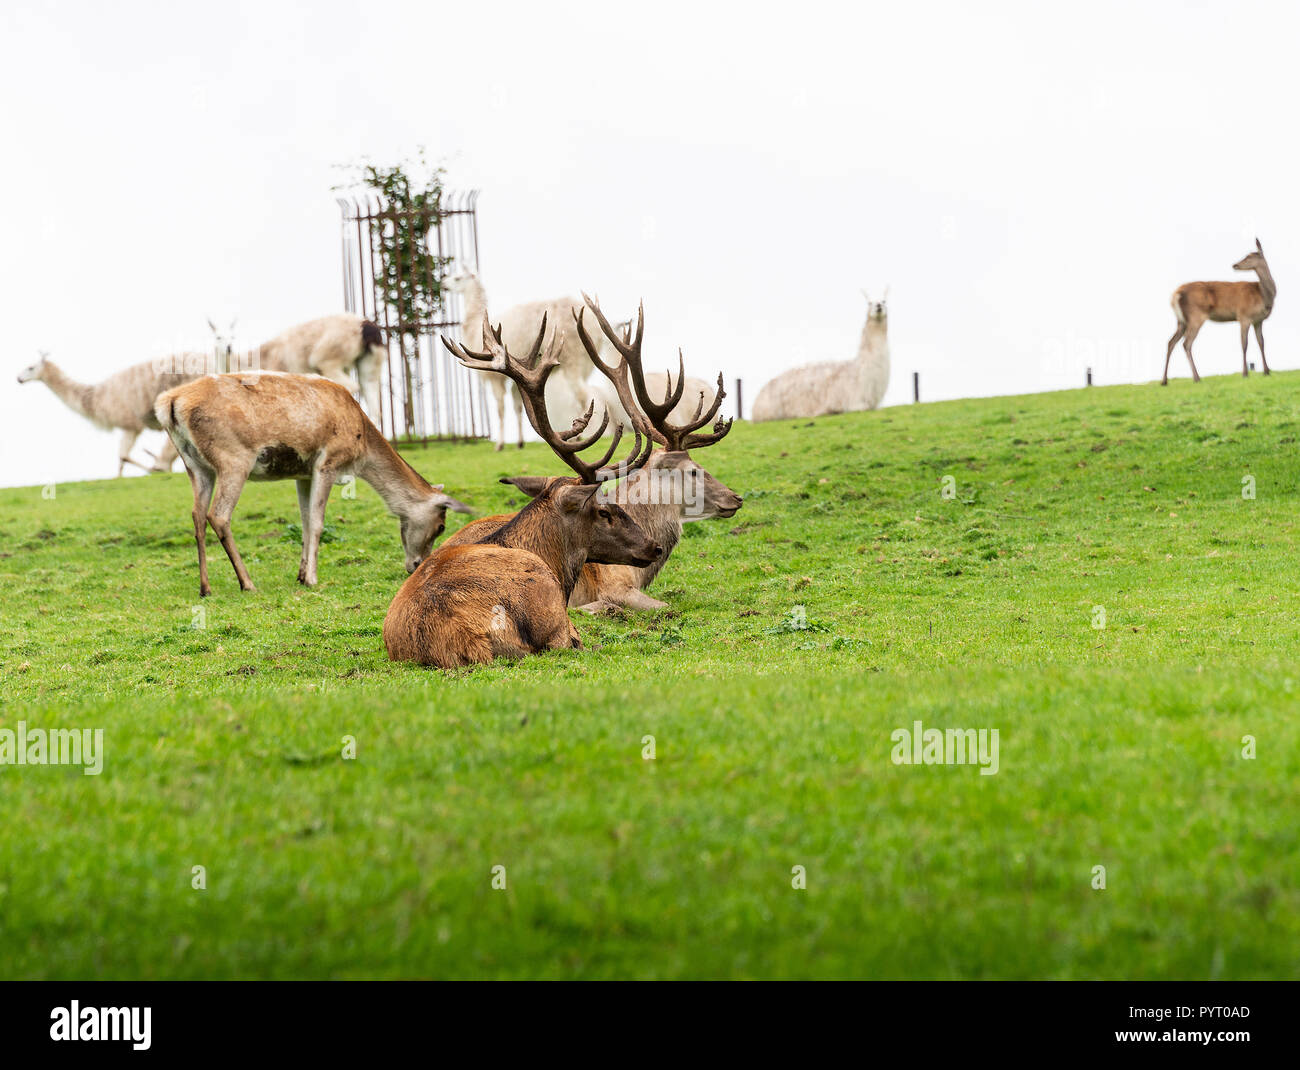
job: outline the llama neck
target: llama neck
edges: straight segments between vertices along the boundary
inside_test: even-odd
[[[888,353],[887,320],[868,319],[864,326],[861,336],[858,354],[858,359],[865,359],[875,354]]]
[[[413,507],[427,500],[435,491],[397,452],[370,421],[365,420],[366,452],[355,473],[374,488],[391,512],[400,517],[406,517]]]
[[[530,503],[509,522],[484,539],[483,543],[525,550],[540,558],[555,574],[563,589],[566,605],[586,562],[587,550],[585,545],[569,538],[566,525],[555,515],[555,506],[547,499],[538,499]]]
[[[461,334],[466,343],[472,346],[482,344],[479,335],[487,308],[485,289],[480,281],[475,277],[468,280],[462,294],[461,325]]]
[[[90,410],[95,387],[77,382],[69,377],[54,363],[47,361],[41,373],[41,380],[73,411],[86,418],[92,418]]]

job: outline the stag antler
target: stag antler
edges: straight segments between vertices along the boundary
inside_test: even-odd
[[[545,384],[552,371],[560,365],[557,356],[562,346],[564,334],[557,330],[542,354],[548,318],[543,313],[540,329],[528,355],[522,361],[510,355],[503,341],[500,326],[493,329],[485,312],[482,325],[484,352],[473,352],[443,334],[442,343],[465,367],[499,373],[511,379],[516,385],[529,420],[535,431],[569,467],[573,469],[585,484],[595,485],[625,476],[647,463],[654,441],[643,435],[636,419],[632,420],[635,440],[632,452],[615,466],[608,466],[623,436],[624,424],[616,423],[611,444],[599,461],[590,464],[577,455],[600,440],[609,424],[609,412],[605,409],[598,429],[583,439],[594,414],[594,399],[567,431],[557,432],[551,426],[545,398]]]
[[[581,313],[575,316],[580,339],[591,361],[617,388],[620,400],[632,421],[668,450],[678,451],[707,446],[717,442],[729,432],[733,420],[716,419],[711,433],[696,434],[697,430],[714,419],[725,396],[722,372],[718,376],[718,391],[708,411],[704,412],[704,395],[702,391],[694,414],[684,425],[674,425],[667,419],[681,399],[685,383],[684,356],[679,348],[679,377],[675,387],[668,371],[664,400],[660,404],[651,400],[645,382],[641,351],[644,327],[644,302],[639,305],[634,337],[629,324],[621,333],[611,325],[593,298],[584,293],[584,300],[595,316],[605,336],[623,358],[618,367],[612,369],[599,358],[596,347],[586,332]],[[627,389],[630,372],[631,390]]]

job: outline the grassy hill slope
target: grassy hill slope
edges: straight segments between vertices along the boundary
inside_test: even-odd
[[[1296,547],[1300,502],[1300,373],[936,404],[779,425],[743,425],[699,459],[747,499],[735,519],[693,525],[652,591],[671,611],[576,622],[589,648],[449,674],[387,662],[379,633],[386,606],[404,577],[396,523],[368,487],[331,502],[317,590],[297,586],[296,500],[288,483],[248,486],[234,528],[258,592],[241,595],[219,545],[209,540],[214,596],[199,604],[185,475],[0,491],[0,728],[104,728],[105,770],[0,766],[0,975],[10,977],[1300,977],[1300,684]],[[499,454],[479,443],[409,452],[418,470],[486,512],[520,503],[498,475],[561,471],[542,446]],[[891,732],[923,726],[1000,730],[999,768],[894,765]],[[356,738],[357,759],[342,760],[343,736]],[[193,866],[205,866],[206,889],[192,889]]]

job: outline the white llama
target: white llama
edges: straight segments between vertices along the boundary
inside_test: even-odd
[[[492,326],[501,326],[503,343],[511,353],[527,353],[535,339],[543,315],[547,315],[548,335],[557,330],[564,331],[564,343],[557,356],[561,366],[550,377],[546,386],[547,407],[554,426],[566,425],[584,409],[591,397],[586,381],[593,368],[577,336],[572,314],[582,308],[581,302],[566,297],[548,301],[537,301],[516,305],[492,320]],[[443,283],[444,287],[461,298],[460,316],[462,337],[470,349],[482,349],[482,320],[487,310],[486,292],[478,276],[463,266]],[[522,398],[503,375],[484,371],[496,400],[497,418],[496,451],[505,446],[505,406],[508,393],[513,403],[519,447],[523,446]]]
[[[162,392],[216,370],[214,357],[199,353],[186,354],[131,365],[97,384],[84,384],[74,380],[45,355],[18,375],[18,382],[41,381],[72,410],[101,428],[119,430],[119,478],[128,463],[149,471],[168,472],[177,454],[170,440],[163,445],[152,466],[142,465],[129,456],[140,434],[146,429],[162,430],[154,414],[154,402]]]
[[[884,299],[873,302],[866,293],[868,309],[856,359],[851,361],[813,363],[786,371],[767,383],[756,398],[751,417],[756,422],[781,419],[809,418],[843,412],[869,410],[879,406],[888,386],[890,371],[886,290]]]

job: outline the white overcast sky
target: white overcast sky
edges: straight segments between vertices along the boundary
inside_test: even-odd
[[[492,306],[594,289],[608,308],[647,304],[647,353],[666,357],[681,344],[693,373],[743,376],[748,403],[772,374],[805,360],[852,358],[866,307],[859,289],[889,286],[894,376],[886,403],[908,402],[914,370],[927,400],[1077,387],[1092,364],[1098,383],[1157,379],[1173,321],[1168,294],[1189,278],[1225,278],[1259,233],[1281,290],[1265,336],[1275,369],[1300,367],[1290,281],[1300,279],[1300,143],[1295,135],[1300,12],[1282,3],[875,4],[544,3],[60,3],[8,0],[0,9],[4,235],[0,274],[7,368],[0,377],[0,485],[113,475],[117,442],[67,411],[43,385],[13,379],[41,348],[85,382],[179,348],[209,348],[206,318],[238,319],[238,342],[250,347],[290,325],[341,307],[336,163],[397,160],[421,145],[447,165],[450,188],[478,188],[483,276]],[[1197,344],[1203,375],[1240,367],[1236,327],[1209,324]]]

